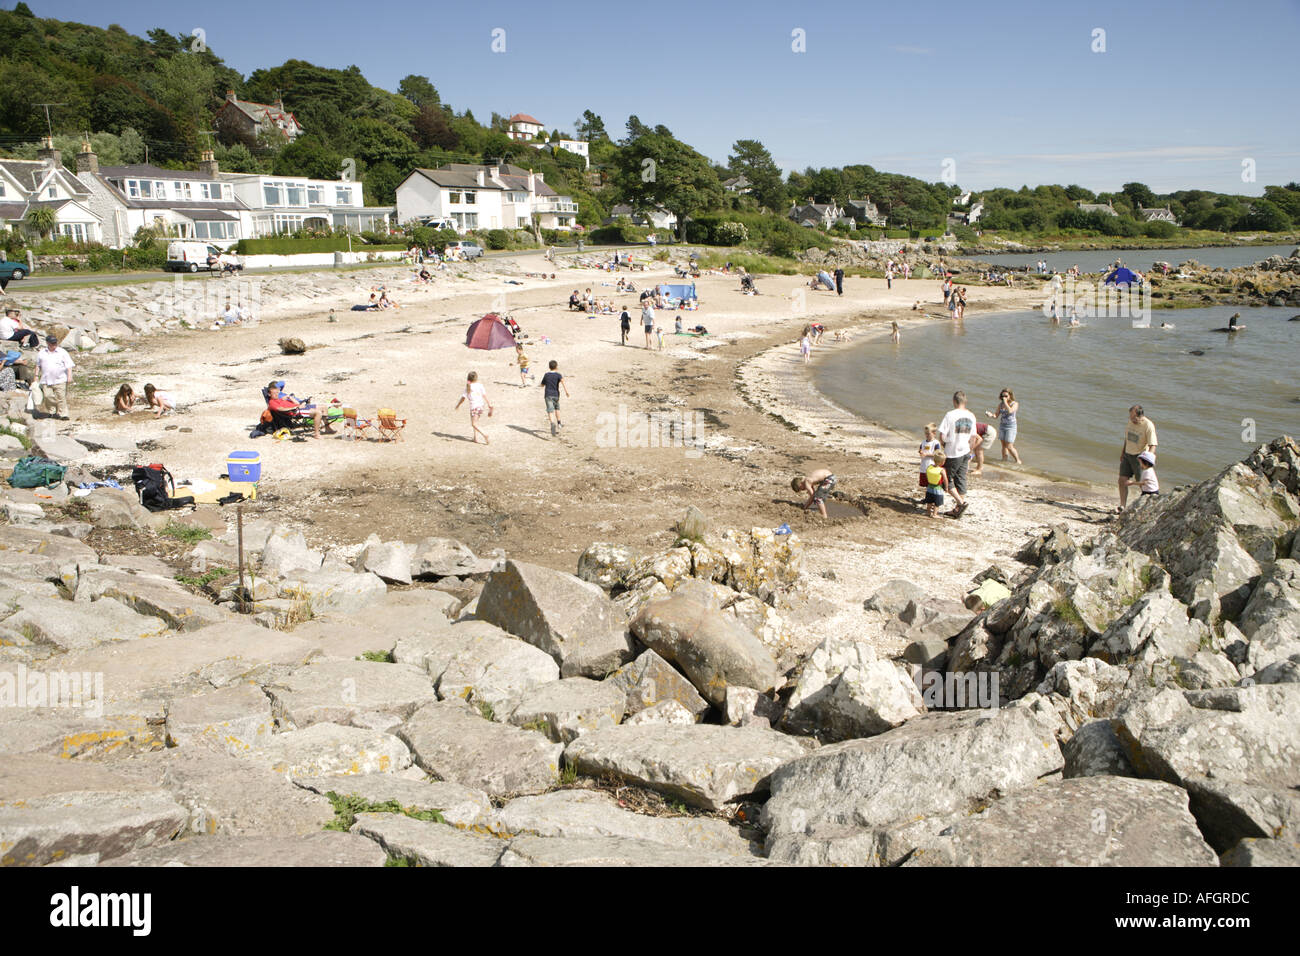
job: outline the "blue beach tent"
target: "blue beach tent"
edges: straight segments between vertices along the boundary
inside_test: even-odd
[[[1128,285],[1136,282],[1137,278],[1136,274],[1126,267],[1117,267],[1105,280],[1105,284],[1122,285]]]

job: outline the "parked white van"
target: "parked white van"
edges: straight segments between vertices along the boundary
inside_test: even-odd
[[[212,271],[220,269],[219,261],[222,255],[221,250],[208,243],[200,241],[173,241],[168,243],[165,267],[166,271],[183,271],[196,272],[202,269]]]

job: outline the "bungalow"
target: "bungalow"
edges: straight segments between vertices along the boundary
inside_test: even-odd
[[[355,232],[387,232],[393,220],[395,207],[365,206],[361,181],[323,180],[300,177],[239,173],[218,173],[222,182],[249,211],[250,237],[263,237],[309,229]]]
[[[239,99],[233,90],[228,90],[225,102],[215,115],[216,128],[223,134],[223,142],[237,141],[254,142],[261,133],[276,133],[290,142],[304,131],[294,115],[286,110],[280,98],[273,104],[263,104]]]
[[[576,222],[578,206],[570,197],[558,195],[544,180],[544,175],[500,162],[482,164],[451,164],[435,169],[416,168],[396,189],[398,221],[403,223],[428,218],[447,218],[454,220],[458,233],[476,229],[515,228],[571,229]]]
[[[800,225],[811,228],[829,229],[838,220],[845,216],[845,210],[833,204],[820,204],[810,202],[802,205],[796,204],[789,211],[788,216]]]
[[[552,142],[543,142],[530,144],[535,149],[552,153],[558,148],[580,156],[584,159],[584,169],[590,169],[589,143],[584,141],[560,139]]]
[[[1117,216],[1118,214],[1114,209],[1110,202],[1104,204],[1088,203],[1081,200],[1077,202],[1079,210],[1088,213],[1099,213],[1111,216]]]
[[[539,120],[527,114],[519,113],[509,118],[508,136],[512,139],[523,141],[540,138],[545,130],[545,125]]]
[[[1139,207],[1139,212],[1138,219],[1144,222],[1153,222],[1160,221],[1178,224],[1176,218],[1169,207],[1157,208]]]
[[[163,235],[206,241],[224,249],[250,234],[249,209],[220,178],[212,151],[204,151],[197,171],[163,169],[149,164],[100,167],[96,155],[86,142],[77,157],[77,178],[89,193],[89,205],[102,225],[104,243],[117,249],[129,245],[140,227],[158,229]]]
[[[847,200],[844,215],[852,219],[856,223],[882,227],[886,225],[886,217],[881,214],[875,204],[868,197],[864,200]]]
[[[607,225],[622,217],[627,217],[637,226],[651,226],[656,229],[674,231],[679,223],[675,214],[661,207],[651,210],[648,215],[635,211],[631,205],[625,204],[616,204],[610,208],[610,214],[601,223]]]
[[[0,159],[0,222],[12,228],[23,228],[28,213],[36,209],[51,209],[54,214],[53,233],[80,242],[102,242],[100,222],[90,204],[90,191],[63,167],[60,154],[47,137],[36,160]]]

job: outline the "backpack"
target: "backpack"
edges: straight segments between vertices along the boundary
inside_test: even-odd
[[[132,480],[142,505],[151,512],[161,511],[194,504],[194,498],[190,496],[179,498],[172,497],[168,492],[169,483],[173,493],[175,489],[174,479],[163,465],[154,463],[147,466],[132,468]]]
[[[12,474],[8,480],[11,486],[17,488],[27,488],[50,487],[62,481],[66,472],[66,467],[48,459],[38,456],[25,456],[16,463]]]

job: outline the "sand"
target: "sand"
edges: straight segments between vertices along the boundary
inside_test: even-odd
[[[592,541],[612,541],[647,550],[672,544],[671,524],[693,504],[717,527],[791,526],[807,544],[808,599],[789,612],[806,646],[831,632],[869,637],[895,652],[879,634],[865,634],[861,602],[882,580],[906,576],[944,598],[960,598],[971,575],[1016,551],[1028,532],[1051,523],[1094,524],[1108,519],[1106,491],[1001,467],[993,449],[984,476],[973,480],[970,511],[960,520],[924,517],[916,484],[915,437],[863,423],[815,393],[795,342],[806,321],[821,321],[829,328],[818,355],[845,345],[831,341],[834,330],[886,335],[891,318],[904,325],[923,320],[910,307],[919,298],[935,317],[943,312],[938,280],[848,279],[844,296],[806,290],[804,277],[759,277],[759,296],[743,296],[737,278],[705,276],[696,281],[702,308],[681,314],[687,328],[701,322],[712,334],[703,340],[665,336],[664,351],[644,350],[636,294],[615,295],[610,273],[543,263],[541,255],[521,255],[498,265],[502,273],[414,288],[396,281],[399,269],[358,273],[356,295],[311,314],[281,315],[266,301],[260,326],[136,338],[122,354],[78,359],[91,387],[76,391],[69,431],[111,431],[144,443],[141,458],[163,462],[178,477],[214,478],[232,450],[260,451],[264,477],[255,509],[296,523],[314,543],[352,553],[369,534],[412,542],[429,535],[456,537],[481,554],[498,550],[569,572]],[[248,436],[263,407],[259,388],[283,377],[293,392],[322,404],[335,397],[367,415],[386,405],[408,420],[402,442],[348,441],[339,436],[284,442]],[[701,414],[705,452],[678,447],[611,447],[608,419],[630,413]],[[526,332],[534,383],[522,388],[512,349],[474,352],[463,345],[467,324],[489,310],[508,310]],[[835,471],[840,490],[868,504],[866,517],[850,510],[826,523],[802,511],[788,485],[792,474],[819,467]],[[151,382],[179,398],[181,412],[158,420],[144,411],[114,417],[110,399],[120,381]],[[619,318],[568,312],[568,293],[587,288],[627,305],[634,318],[629,348],[619,345]],[[495,413],[480,420],[492,444],[472,444],[467,412],[453,410],[470,369],[477,370]],[[551,437],[538,383],[550,359],[557,359],[571,396],[561,401],[564,429]],[[971,286],[968,313],[1036,307],[1038,292]],[[344,311],[384,280],[402,308],[380,314]],[[282,356],[276,342],[286,336],[301,337],[310,347],[304,356]],[[673,279],[670,268],[632,274],[638,286]],[[120,457],[101,451],[90,465],[123,464]],[[554,281],[519,276],[544,267],[557,273]],[[659,325],[670,331],[675,312],[659,312]],[[1032,456],[1032,433],[1017,443]],[[938,414],[918,409],[918,425]]]

